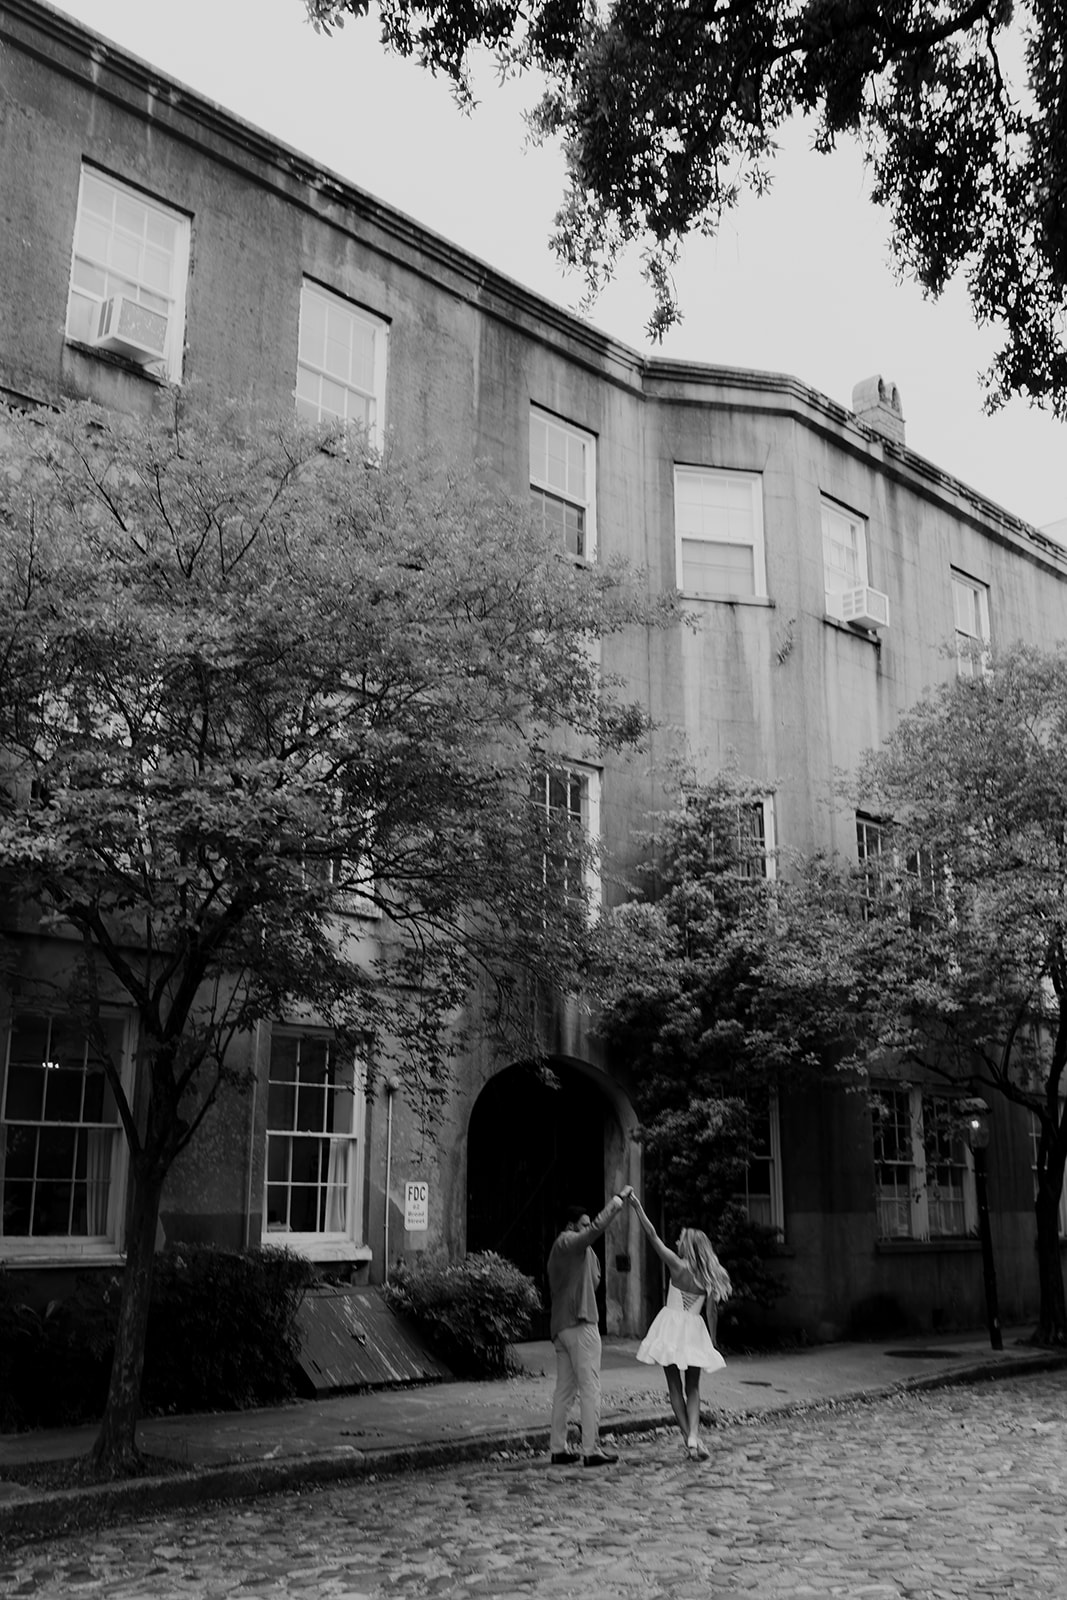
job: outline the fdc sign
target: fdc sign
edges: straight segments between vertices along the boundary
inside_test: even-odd
[[[427,1181],[410,1181],[405,1184],[405,1229],[410,1232],[417,1231],[424,1231],[428,1229],[428,1212],[429,1186]]]

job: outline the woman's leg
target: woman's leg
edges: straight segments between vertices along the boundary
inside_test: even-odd
[[[700,1448],[700,1391],[701,1369],[697,1367],[688,1367],[685,1374],[685,1404],[687,1423],[687,1442],[691,1448]]]
[[[688,1441],[689,1433],[688,1416],[680,1369],[676,1366],[670,1365],[664,1368],[671,1405],[683,1439]]]

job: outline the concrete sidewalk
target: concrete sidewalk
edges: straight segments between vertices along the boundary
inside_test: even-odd
[[[96,1427],[0,1436],[0,1539],[20,1540],[165,1508],[257,1494],[301,1484],[380,1474],[496,1454],[545,1450],[554,1374],[553,1348],[546,1342],[517,1347],[523,1374],[499,1381],[443,1383],[339,1396],[256,1411],[146,1419],[137,1432],[143,1450],[179,1464],[174,1475],[48,1492],[18,1477],[32,1463],[77,1458],[90,1450]],[[985,1332],[927,1339],[829,1345],[793,1352],[737,1357],[704,1384],[705,1409],[712,1422],[917,1388],[1067,1367],[1067,1352],[1038,1351],[1021,1343],[1027,1330],[1005,1330],[1003,1352],[992,1352]],[[673,1424],[661,1371],[635,1362],[636,1340],[608,1339],[604,1343],[602,1434],[624,1435]]]

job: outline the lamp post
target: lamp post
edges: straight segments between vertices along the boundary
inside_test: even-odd
[[[990,1138],[989,1106],[981,1098],[963,1101],[964,1135],[973,1156],[976,1198],[982,1259],[987,1324],[992,1349],[999,1352],[1003,1347],[999,1316],[997,1290],[987,1196],[986,1152]]]

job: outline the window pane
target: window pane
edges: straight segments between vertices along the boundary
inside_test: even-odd
[[[338,384],[329,379],[325,378],[321,382],[319,398],[320,410],[326,415],[342,419],[346,418],[346,391]]]
[[[132,236],[139,242],[144,234],[146,205],[124,191],[117,190],[115,202],[115,227]]]
[[[296,1089],[294,1084],[271,1081],[268,1088],[268,1104],[267,1117],[269,1128],[281,1130],[291,1129],[295,1124]]]
[[[49,1057],[50,1024],[47,1017],[28,1013],[15,1015],[10,1032],[10,1061],[41,1067]]]
[[[127,278],[133,283],[140,279],[141,253],[139,242],[116,235],[112,241],[109,262],[111,269]]]
[[[43,1113],[46,1072],[43,1065],[27,1066],[13,1064],[9,1068],[7,1085],[5,1115],[9,1121],[39,1121]]]
[[[106,224],[93,217],[83,216],[79,224],[76,235],[77,248],[80,253],[101,266],[107,264],[109,253],[110,230]]]
[[[280,1229],[288,1226],[288,1187],[284,1184],[268,1184],[266,1203],[266,1225],[268,1229]]]
[[[104,293],[105,283],[105,276],[102,269],[81,258],[75,258],[72,274],[72,281],[74,285],[85,290],[91,295],[102,298]]]
[[[36,1169],[37,1133],[35,1129],[8,1126],[4,1131],[5,1147],[5,1171],[8,1179],[31,1179]]]
[[[318,296],[305,291],[301,304],[299,336],[299,359],[322,368],[325,348],[326,330],[326,306]]]
[[[40,1130],[38,1145],[37,1173],[40,1178],[67,1178],[73,1176],[76,1134],[72,1128]]]
[[[5,1237],[26,1237],[30,1233],[33,1187],[31,1183],[9,1179],[4,1183],[3,1196],[3,1233]]]
[[[682,587],[685,593],[697,595],[753,595],[755,591],[754,578],[754,558],[751,546],[731,545],[702,540],[682,539]]]
[[[77,1122],[81,1120],[83,1074],[81,1070],[54,1069],[46,1072],[46,1087],[45,1120],[49,1122]]]
[[[176,222],[153,208],[148,208],[146,212],[146,237],[150,244],[155,246],[168,255],[173,255],[176,239]]]
[[[299,1085],[295,1125],[297,1129],[316,1132],[324,1129],[326,1097],[324,1084],[304,1081]]]
[[[111,221],[114,210],[114,188],[86,170],[82,175],[81,197],[83,209],[88,212]]]

